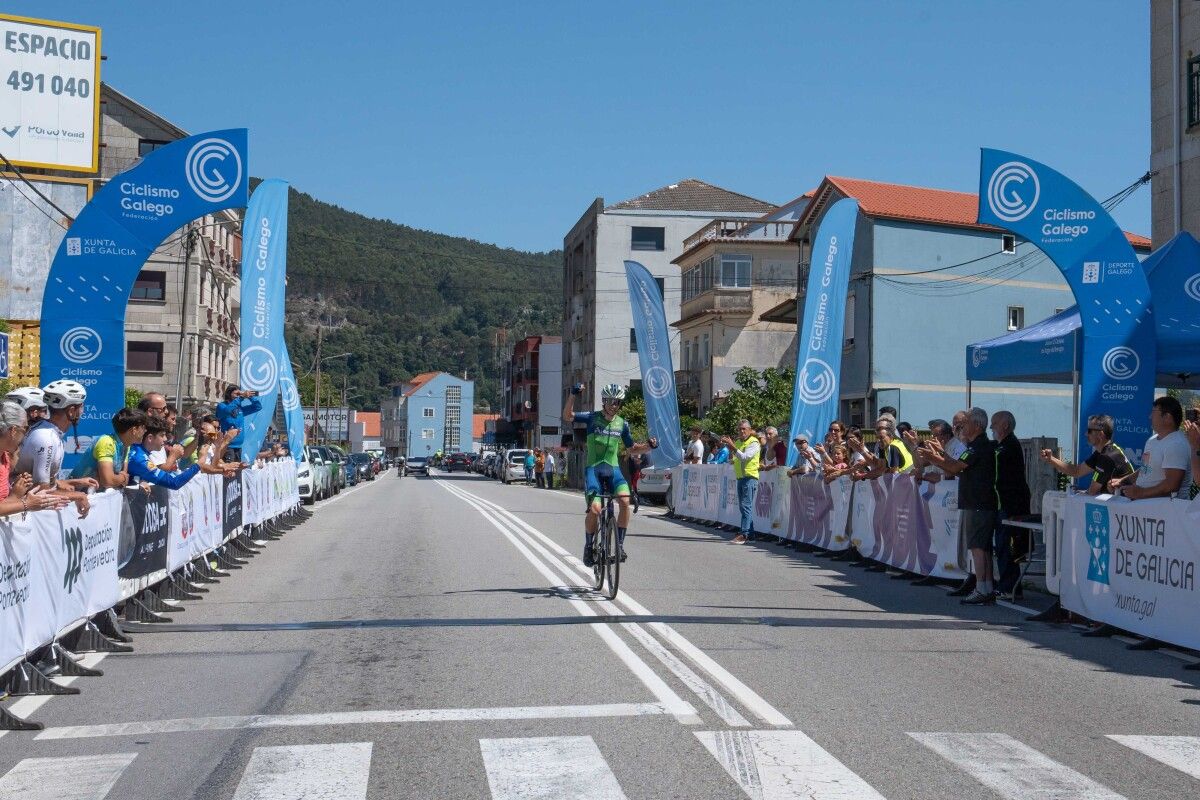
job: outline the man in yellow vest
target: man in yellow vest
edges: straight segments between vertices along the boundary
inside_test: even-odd
[[[759,483],[760,444],[749,421],[743,418],[738,425],[738,441],[726,435],[719,441],[728,447],[734,467],[741,519],[740,532],[732,541],[738,545],[754,539],[753,520],[753,506]]]

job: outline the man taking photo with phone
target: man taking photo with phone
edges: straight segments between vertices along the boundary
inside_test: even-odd
[[[230,385],[224,392],[225,402],[216,405],[216,413],[222,433],[235,428],[239,430],[226,449],[226,456],[233,460],[241,460],[241,452],[245,427],[244,419],[246,415],[257,413],[263,406],[257,398],[258,391],[240,390],[237,385]]]

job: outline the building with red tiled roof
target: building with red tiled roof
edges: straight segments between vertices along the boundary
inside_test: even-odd
[[[474,392],[474,382],[443,372],[425,372],[392,385],[392,396],[381,402],[380,421],[381,443],[390,456],[429,457],[439,452],[447,454],[470,451],[472,447]]]
[[[381,448],[381,412],[352,411],[349,426],[349,440],[352,453]]]
[[[1045,319],[1075,303],[1073,295],[1058,267],[1031,243],[1012,233],[977,222],[977,194],[844,177],[828,176],[822,180],[788,238],[799,246],[800,269],[797,296],[762,315],[763,320],[794,324],[806,301],[810,264],[824,263],[824,255],[811,252],[824,213],[839,200],[852,197],[858,204],[847,295],[828,299],[843,309],[839,417],[850,424],[871,425],[881,405],[897,406],[901,419],[923,428],[931,418],[947,419],[966,404],[966,346]],[[972,402],[990,412],[1003,409],[1015,414],[1019,437],[1054,436],[1069,447],[1071,440],[1071,389],[1031,384],[974,384],[972,388]],[[1140,257],[1149,253],[1149,239],[1125,233]],[[840,246],[844,248],[849,234],[842,231]]]

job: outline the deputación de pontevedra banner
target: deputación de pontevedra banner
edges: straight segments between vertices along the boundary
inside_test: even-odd
[[[788,439],[788,465],[795,466],[800,457],[793,441],[802,434],[815,443],[838,416],[839,393],[845,301],[852,259],[858,208],[857,201],[847,198],[834,203],[823,216],[814,241],[803,316],[799,321],[801,336],[798,352]]]
[[[1079,307],[1082,325],[1082,356],[1077,453],[1091,452],[1086,440],[1087,416],[1109,414],[1115,421],[1115,439],[1136,464],[1149,434],[1148,417],[1154,395],[1157,359],[1154,315],[1148,281],[1127,238],[1102,205],[1071,180],[1041,163],[1010,152],[984,149],[981,156],[978,221],[1015,232],[1042,250],[1064,274]]]
[[[111,415],[124,405],[125,371],[125,314],[132,286],[148,256],[171,234],[198,217],[247,204],[247,132],[243,128],[206,133],[182,139],[152,151],[135,166],[109,180],[85,206],[64,237],[51,266],[41,308],[41,383],[62,379],[76,380],[87,388],[88,400],[76,436],[68,436],[65,466],[70,467],[99,435],[111,433]]]
[[[254,454],[259,452],[272,422],[279,389],[281,370],[279,359],[285,354],[284,333],[288,199],[288,184],[278,178],[262,181],[253,194],[247,209],[243,240],[243,266],[241,318],[240,382],[241,388],[258,391],[262,405],[259,411],[244,417],[243,453]]]

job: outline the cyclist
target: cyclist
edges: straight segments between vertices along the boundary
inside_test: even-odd
[[[48,416],[48,409],[45,402],[43,390],[36,387],[20,387],[8,393],[5,399],[15,402],[25,410],[28,418],[28,428],[32,429],[37,423]]]
[[[34,484],[61,496],[75,503],[80,517],[86,516],[90,507],[87,490],[99,488],[99,484],[93,477],[59,479],[65,452],[64,436],[69,429],[73,429],[82,415],[86,398],[86,389],[79,383],[69,380],[57,380],[43,387],[44,400],[50,416],[31,425],[22,443],[18,461],[13,473],[31,472]],[[78,440],[76,436],[76,450],[78,450]]]
[[[613,496],[619,507],[617,526],[619,556],[622,561],[627,560],[623,545],[630,515],[629,485],[620,471],[618,457],[622,443],[633,456],[659,446],[652,436],[647,443],[634,443],[627,421],[617,414],[625,397],[625,389],[617,384],[608,384],[602,388],[602,411],[574,413],[575,399],[583,393],[583,384],[572,387],[561,416],[565,424],[585,424],[587,429],[586,442],[585,496],[588,506],[585,519],[585,547],[583,561],[586,567],[593,567],[592,548],[601,510],[600,496],[606,489]]]

